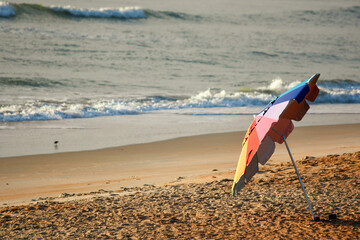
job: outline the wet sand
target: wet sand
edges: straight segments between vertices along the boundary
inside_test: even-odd
[[[158,186],[175,182],[193,181],[211,175],[214,168],[223,173],[235,170],[240,152],[244,132],[232,132],[228,133],[214,134],[179,138],[171,140],[90,151],[51,154],[6,158],[0,158],[0,207],[4,204],[8,205],[29,203],[41,197],[55,197],[63,193],[74,194],[95,191],[100,189],[109,190],[114,190],[124,187],[142,186],[146,184]],[[296,127],[289,137],[288,142],[295,160],[301,159],[304,155],[321,156],[329,154],[340,154],[346,152],[354,152],[360,150],[360,124],[352,124],[348,125],[341,125],[306,127]],[[277,144],[275,152],[269,163],[277,163],[290,161],[284,144]],[[234,176],[230,174],[230,179]]]

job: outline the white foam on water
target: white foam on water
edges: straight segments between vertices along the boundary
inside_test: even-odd
[[[254,89],[248,89],[236,91],[232,91],[221,89],[209,89],[201,91],[187,97],[181,96],[166,96],[128,97],[108,99],[100,98],[92,98],[85,101],[80,99],[71,101],[63,100],[28,100],[24,103],[12,104],[14,103],[4,104],[0,105],[0,122],[28,121],[47,120],[56,120],[78,118],[90,118],[104,116],[129,115],[143,114],[156,111],[161,111],[193,109],[197,112],[199,111],[195,109],[214,109],[213,114],[221,114],[225,111],[218,109],[242,107],[256,108],[263,107],[276,96],[298,84],[298,81],[284,83],[280,78],[276,78],[267,86]],[[339,80],[325,80],[318,83],[320,92],[314,104],[316,105],[333,104],[346,104],[350,103],[350,108],[356,104],[360,104],[360,83],[350,80],[341,81]]]
[[[50,6],[50,10],[51,9],[58,12],[63,12],[68,13],[74,16],[80,17],[95,18],[110,18],[131,19],[146,18],[146,14],[145,14],[144,10],[137,6],[133,7],[107,8],[91,9],[81,8],[77,8],[70,6]]]
[[[279,77],[273,79],[269,86],[265,87],[261,87],[257,89],[262,90],[268,90],[275,93],[280,93],[284,91],[286,91],[292,88],[301,82],[299,81],[295,81],[288,83],[286,83]]]

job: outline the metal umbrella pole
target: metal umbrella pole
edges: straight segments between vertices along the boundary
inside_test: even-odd
[[[272,130],[273,130],[283,138],[288,152],[294,167],[298,177],[304,193],[308,204],[314,221],[318,221],[320,220],[319,217],[315,217],[313,210],[308,197],[300,175],[300,173],[299,173],[294,160],[290,151],[290,149],[287,143],[285,136],[278,132],[276,129],[272,128]]]

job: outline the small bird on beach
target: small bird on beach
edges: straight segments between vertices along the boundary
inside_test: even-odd
[[[56,140],[55,142],[54,140],[54,148],[57,149],[58,147],[58,143],[60,142]]]

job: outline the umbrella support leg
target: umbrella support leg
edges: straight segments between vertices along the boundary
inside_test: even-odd
[[[291,160],[292,162],[298,177],[304,193],[308,204],[314,221],[318,221],[320,219],[317,217],[315,217],[313,210],[308,197],[299,172],[296,166],[295,162],[293,158],[289,147],[286,140],[285,136],[279,133],[276,129],[272,128],[273,130],[283,138],[288,152]]]

